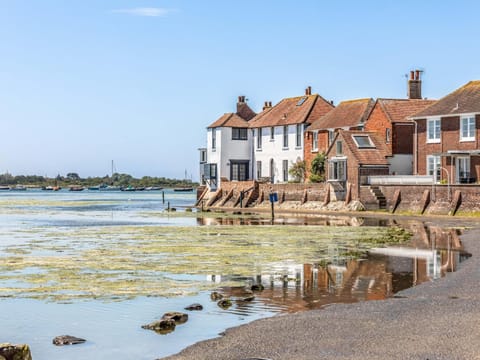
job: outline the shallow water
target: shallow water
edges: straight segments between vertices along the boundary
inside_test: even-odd
[[[193,204],[195,195],[165,191],[165,204],[161,192],[124,193],[120,192],[56,192],[29,191],[20,193],[0,193],[0,342],[26,343],[31,346],[34,359],[152,359],[174,353],[194,342],[216,336],[226,328],[281,312],[290,312],[318,308],[330,303],[382,299],[410,286],[442,276],[455,268],[467,255],[463,253],[458,230],[429,228],[418,222],[396,223],[390,220],[348,217],[277,217],[274,223],[261,215],[230,216],[223,214],[185,212],[185,208]],[[179,311],[195,301],[205,306],[202,312],[190,312],[190,320],[166,336],[140,328],[168,311]],[[87,344],[57,348],[50,343],[54,336],[66,334],[87,338]],[[227,309],[220,308],[208,296],[214,289],[233,299],[233,305]],[[254,301],[241,301],[249,294],[245,289],[260,282],[266,289],[255,293]],[[392,243],[394,256],[389,256],[384,249]],[[179,211],[165,213],[168,203]]]

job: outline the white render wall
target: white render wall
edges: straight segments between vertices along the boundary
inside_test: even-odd
[[[257,143],[258,129],[254,129],[253,144],[252,142],[254,155],[253,164],[253,178],[257,179],[257,161],[262,161],[262,172],[261,177],[270,177],[270,162],[272,158],[274,161],[274,183],[283,183],[283,160],[288,160],[288,168],[290,169],[293,163],[304,159],[303,152],[303,124],[300,139],[300,146],[296,147],[296,125],[288,125],[288,148],[283,148],[283,126],[274,127],[274,139],[271,141],[270,127],[266,127],[262,128],[262,146],[261,150],[257,149]],[[293,180],[290,174],[288,174],[288,181]]]
[[[228,127],[222,127],[218,128],[209,128],[207,135],[207,163],[217,163],[217,187],[221,187],[221,176],[230,179],[230,160],[245,160],[249,161],[249,177],[252,178],[252,140],[251,131],[247,129],[247,140],[232,140],[232,128]],[[216,131],[216,149],[212,150],[212,132]]]
[[[390,174],[403,175],[413,175],[413,155],[409,154],[396,154],[389,158],[388,157],[389,166],[389,170]]]

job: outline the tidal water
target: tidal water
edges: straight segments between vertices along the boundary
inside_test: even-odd
[[[30,345],[34,359],[155,359],[175,353],[193,343],[217,336],[227,328],[280,313],[317,309],[330,303],[385,299],[404,289],[426,281],[433,281],[456,269],[467,256],[459,239],[460,230],[429,227],[419,221],[398,221],[357,217],[319,216],[312,217],[279,216],[273,222],[265,215],[233,215],[187,211],[195,202],[193,193],[157,192],[111,192],[85,191],[81,192],[28,190],[23,192],[1,192],[0,200],[0,342],[25,343]],[[193,302],[203,304],[203,311],[189,311],[189,321],[164,335],[140,328],[170,311],[181,311]],[[60,347],[52,345],[52,339],[59,335],[72,335],[87,339],[86,344]],[[225,310],[209,297],[214,290],[232,299],[232,306]],[[250,294],[249,289],[256,284],[264,285],[263,291],[255,291],[253,301],[244,301]],[[176,212],[167,212],[166,207],[175,208]]]

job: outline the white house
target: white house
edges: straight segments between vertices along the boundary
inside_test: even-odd
[[[252,144],[251,133],[248,129],[248,121],[256,115],[247,104],[245,101],[245,96],[239,96],[237,106],[237,112],[224,114],[207,128],[207,137],[206,160],[203,171],[203,178],[205,183],[211,190],[215,190],[221,186],[222,178],[232,181],[239,181],[250,180],[252,177]]]
[[[326,114],[333,108],[332,104],[317,94],[312,95],[310,86],[303,96],[282,99],[276,106],[272,107],[270,103],[266,103],[263,111],[247,123],[252,131],[252,158],[254,179],[268,178],[273,183],[283,183],[293,179],[289,172],[293,164],[304,159],[304,149],[303,136],[305,127],[315,119]]]

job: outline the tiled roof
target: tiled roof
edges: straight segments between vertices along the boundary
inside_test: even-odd
[[[360,165],[388,165],[387,156],[389,155],[389,151],[379,135],[375,132],[357,131],[353,131],[339,130],[336,138],[329,150],[330,151],[338,139],[341,138],[352,154],[356,159]],[[352,137],[356,135],[368,136],[375,147],[369,148],[359,148]]]
[[[407,122],[411,122],[408,117],[418,112],[435,103],[437,100],[411,99],[377,99],[377,103],[381,106],[384,111],[386,115],[392,123]]]
[[[369,98],[365,99],[361,99],[345,101],[341,102],[337,107],[322,117],[319,118],[312,123],[308,130],[315,130],[334,129],[348,127],[355,127],[366,120],[375,103],[373,99]]]
[[[249,126],[254,128],[265,127],[289,125],[305,123],[311,123],[316,118],[325,114],[335,107],[319,95],[317,94],[312,95],[308,95],[289,98],[284,99],[274,106],[266,109],[249,121]]]
[[[437,102],[427,108],[412,115],[411,118],[423,118],[431,116],[451,115],[455,114],[476,113],[480,113],[480,80],[471,81],[465,85],[437,101]]]
[[[227,113],[223,115],[220,118],[210,125],[207,127],[210,128],[222,127],[241,128],[246,128],[249,126],[247,121],[241,118],[241,117],[234,113]]]

